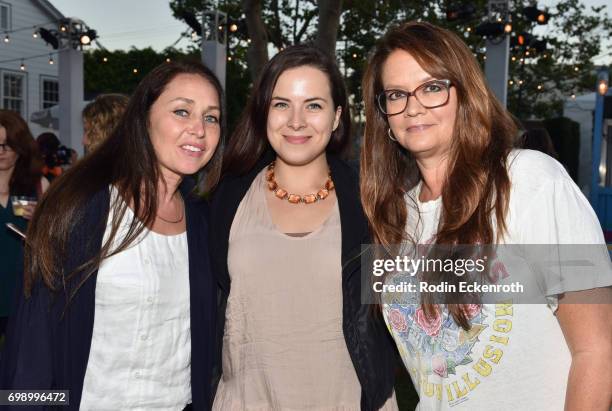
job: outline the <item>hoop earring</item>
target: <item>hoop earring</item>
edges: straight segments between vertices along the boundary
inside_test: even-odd
[[[394,137],[393,137],[390,127],[388,129],[387,135],[388,134],[389,139],[395,142],[397,142],[397,139]]]

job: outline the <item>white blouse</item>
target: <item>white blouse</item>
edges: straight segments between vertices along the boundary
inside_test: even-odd
[[[80,410],[118,410],[122,409],[141,410],[183,410],[191,401],[191,372],[190,298],[187,242],[186,233],[166,236],[145,229],[137,243],[126,250],[103,261],[98,272],[95,296],[95,315],[91,347],[83,387]],[[120,234],[125,231],[133,214],[129,208],[122,222]],[[112,206],[104,236],[104,241],[108,238],[112,216]],[[111,198],[116,198],[116,191],[111,189]]]

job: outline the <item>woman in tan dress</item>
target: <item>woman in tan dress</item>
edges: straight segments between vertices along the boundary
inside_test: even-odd
[[[224,161],[224,177],[212,200],[211,236],[217,240],[211,246],[213,270],[218,277],[220,309],[218,348],[222,350],[221,374],[213,410],[396,410],[397,406],[393,393],[394,352],[384,326],[361,301],[360,244],[369,242],[368,228],[360,203],[356,173],[337,157],[349,143],[350,120],[345,89],[338,69],[328,56],[313,47],[293,46],[276,55],[265,67],[228,148]]]

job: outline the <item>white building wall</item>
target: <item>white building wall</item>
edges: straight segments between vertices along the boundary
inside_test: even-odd
[[[10,43],[4,43],[4,33],[0,32],[0,61],[11,59],[25,58],[36,55],[43,56],[23,61],[26,66],[25,72],[20,70],[20,60],[0,64],[0,70],[6,70],[19,73],[24,73],[26,77],[25,98],[25,109],[24,116],[28,123],[34,137],[45,131],[54,131],[42,127],[29,121],[30,115],[34,112],[42,109],[42,76],[58,79],[57,55],[51,46],[47,45],[40,37],[33,39],[34,26],[50,23],[54,18],[30,0],[0,0],[0,4],[11,4],[11,18],[13,30],[25,27],[30,27],[26,30],[10,33]],[[46,29],[57,28],[57,23],[44,25]],[[53,53],[54,65],[49,65],[49,53]]]

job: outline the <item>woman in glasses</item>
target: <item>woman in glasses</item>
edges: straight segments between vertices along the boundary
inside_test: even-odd
[[[2,389],[30,389],[69,390],[69,409],[136,409],[209,410],[211,402],[212,345],[216,304],[207,251],[207,216],[204,204],[186,177],[204,170],[209,172],[195,189],[204,190],[215,184],[219,174],[220,156],[214,153],[222,136],[222,89],[214,74],[199,63],[164,63],[151,71],[136,88],[118,125],[107,140],[54,182],[35,214],[28,233],[24,287],[14,319],[10,320],[6,350],[2,365]]]
[[[263,70],[224,157],[225,174],[212,200],[211,253],[214,272],[219,275],[220,295],[218,346],[222,351],[222,374],[215,397],[213,410],[394,410],[398,408],[393,396],[394,354],[393,344],[384,326],[361,302],[360,245],[369,242],[367,223],[359,202],[357,174],[338,157],[350,139],[350,117],[345,89],[341,75],[332,59],[321,51],[310,46],[292,46],[272,57]]]
[[[431,255],[441,255],[458,264],[463,256],[444,252],[442,246],[518,244],[604,244],[601,229],[590,205],[559,163],[540,152],[512,149],[517,130],[514,121],[492,94],[472,52],[455,34],[427,23],[410,22],[390,30],[378,44],[362,79],[367,120],[361,162],[361,198],[377,243],[389,247],[396,245],[428,245]],[[612,400],[612,371],[605,359],[612,358],[612,311],[609,304],[562,304],[566,302],[612,302],[610,262],[605,249],[599,261],[590,261],[599,269],[596,282],[577,277],[546,291],[551,304],[514,304],[512,299],[486,305],[468,293],[406,294],[402,300],[382,296],[382,312],[420,397],[420,410],[507,410],[524,409],[545,410],[576,409],[608,410]],[[420,278],[459,284],[458,271],[434,271],[411,272]],[[398,277],[390,273],[384,280],[391,284]],[[509,271],[510,278],[521,278],[517,271]],[[493,265],[493,269],[503,272],[505,266]]]
[[[32,217],[36,199],[46,190],[49,185],[48,181],[42,176],[42,162],[34,139],[31,134],[27,124],[18,112],[7,110],[0,110],[0,262],[0,329],[0,352],[16,282],[23,269],[23,245],[22,238],[16,233],[7,228],[5,224],[12,224],[22,231],[26,231],[28,220]]]

